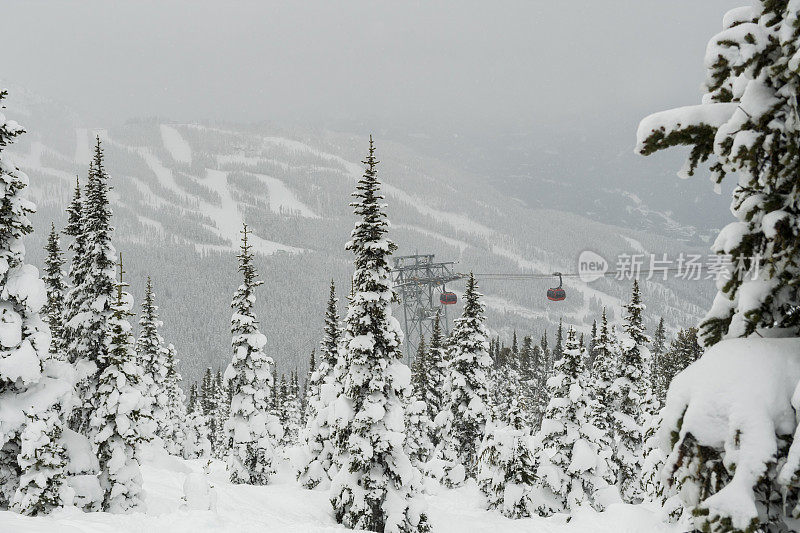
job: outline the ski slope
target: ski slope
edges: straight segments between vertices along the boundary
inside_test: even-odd
[[[115,515],[104,513],[84,513],[75,508],[64,509],[45,517],[25,517],[9,511],[0,512],[0,532],[24,533],[247,533],[284,532],[288,533],[348,531],[335,523],[326,490],[304,490],[295,482],[289,460],[285,458],[278,465],[279,473],[271,484],[261,487],[229,484],[223,463],[214,460],[208,469],[207,477],[217,497],[216,510],[182,510],[183,486],[187,474],[203,472],[203,460],[186,461],[160,451],[148,453],[142,469],[146,494],[147,512],[127,515]],[[434,533],[518,533],[535,531],[539,533],[678,533],[680,528],[660,523],[654,510],[648,506],[614,505],[601,514],[589,509],[576,511],[570,522],[564,514],[548,518],[508,519],[494,511],[486,511],[482,495],[473,482],[452,491],[429,481],[427,488],[428,517]]]

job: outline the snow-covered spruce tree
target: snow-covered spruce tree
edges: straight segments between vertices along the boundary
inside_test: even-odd
[[[301,484],[307,488],[314,488],[323,481],[329,481],[335,445],[331,432],[330,414],[332,401],[338,396],[339,385],[333,380],[333,374],[338,358],[340,331],[335,284],[331,281],[329,297],[325,315],[323,339],[320,344],[319,361],[309,379],[306,426],[302,433],[302,438],[304,445],[304,459],[297,476]]]
[[[63,269],[64,261],[62,255],[59,237],[54,224],[51,224],[51,229],[45,249],[47,256],[45,262],[45,272],[43,279],[47,288],[47,302],[41,311],[50,328],[52,340],[50,350],[52,356],[62,360],[66,360],[66,341],[64,333],[65,303],[66,286]]]
[[[442,437],[444,444],[443,450],[452,450],[455,454],[454,458],[442,457],[447,460],[453,459],[462,465],[466,476],[474,476],[477,464],[477,449],[481,442],[487,421],[491,419],[490,393],[488,389],[491,360],[488,353],[488,334],[484,325],[484,310],[474,275],[470,274],[463,299],[465,307],[460,318],[456,319],[450,338],[448,359],[449,371],[445,384],[448,404],[445,410],[446,416],[437,416],[437,424],[444,426]]]
[[[78,328],[66,326],[80,312],[86,297],[83,292],[86,263],[86,245],[87,233],[84,229],[84,200],[82,196],[79,180],[76,176],[76,183],[73,196],[67,208],[68,221],[62,233],[73,239],[69,246],[71,253],[69,272],[69,282],[70,287],[66,294],[62,333],[68,360],[73,363],[83,358],[82,345],[74,338],[79,332]]]
[[[537,465],[529,428],[525,421],[528,409],[525,405],[512,400],[509,413],[505,418],[509,420],[508,424],[489,424],[486,435],[480,448],[477,479],[480,488],[487,498],[490,509],[500,509],[503,514],[510,518],[519,518],[532,516],[536,507],[532,492],[535,482]]]
[[[436,416],[446,408],[447,402],[445,381],[448,371],[448,365],[444,338],[440,321],[440,314],[437,311],[426,356],[428,373],[426,382],[427,388],[423,398],[428,410],[428,417],[431,421],[435,420]],[[439,445],[440,436],[434,424],[431,428],[430,440],[434,447]]]
[[[85,196],[83,200],[80,226],[85,242],[81,245],[77,236],[73,252],[83,252],[83,259],[76,265],[73,282],[77,282],[70,291],[68,296],[69,306],[68,313],[70,317],[65,327],[69,343],[68,351],[70,361],[84,360],[94,364],[102,371],[100,361],[106,357],[110,340],[110,322],[113,312],[112,307],[117,298],[114,268],[117,255],[111,241],[112,232],[108,182],[109,177],[105,169],[101,144],[98,137],[95,147]],[[90,400],[97,394],[99,371],[83,382],[79,388],[80,405],[73,418],[73,427],[93,439],[94,435],[88,427]]]
[[[530,404],[528,408],[531,414],[531,428],[538,429],[549,401],[549,395],[547,387],[547,380],[549,376],[547,371],[548,361],[548,357],[545,350],[538,345],[534,345],[531,355],[531,376],[529,388],[530,392]],[[543,339],[546,347],[546,336]]]
[[[170,343],[167,347],[165,390],[166,388],[167,405],[166,409],[168,422],[161,436],[165,443],[167,451],[173,455],[181,455],[187,431],[186,422],[186,400],[185,395],[180,385],[182,378],[177,369],[178,360],[174,346]]]
[[[302,436],[303,429],[306,425],[309,417],[309,392],[311,379],[316,369],[316,349],[312,349],[309,360],[308,371],[304,382],[301,406],[302,411],[301,426],[301,438]]]
[[[168,442],[171,438],[173,422],[170,418],[168,407],[167,386],[167,361],[169,354],[163,339],[158,330],[163,325],[158,316],[158,308],[155,304],[155,296],[153,292],[151,279],[148,275],[143,301],[141,305],[141,313],[139,321],[140,333],[135,343],[135,348],[139,363],[144,369],[145,373],[143,378],[148,391],[148,399],[152,405],[152,413],[156,424],[156,435],[163,440],[167,448],[173,448],[177,443]]]
[[[214,400],[213,416],[214,422],[213,427],[214,435],[213,439],[216,445],[214,449],[215,457],[222,460],[228,460],[231,443],[226,426],[230,419],[231,415],[231,402],[232,400],[231,389],[224,380],[222,373],[218,368],[216,375],[213,388]],[[280,432],[280,428],[276,431]]]
[[[554,345],[551,356],[551,369],[554,365],[554,363],[560,359],[563,353],[563,319],[559,319],[559,325],[557,329],[555,345]]]
[[[616,397],[616,410],[614,414],[614,431],[617,441],[615,460],[621,496],[627,503],[636,503],[642,500],[640,481],[642,461],[643,427],[649,420],[649,416],[655,414],[648,411],[650,383],[646,366],[649,360],[649,351],[646,346],[649,340],[645,333],[642,314],[644,309],[637,280],[634,280],[630,302],[625,307],[624,321],[619,341],[619,356],[617,377],[612,388],[613,392]]]
[[[800,286],[796,281],[800,275],[800,191],[796,185],[800,162],[794,155],[800,150],[800,122],[795,95],[799,92],[798,59],[800,30],[797,1],[760,0],[751,7],[732,11],[724,17],[724,30],[711,40],[706,52],[707,76],[702,104],[653,114],[639,125],[637,151],[645,155],[677,145],[692,146],[683,174],[692,175],[700,164],[711,158],[712,180],[718,184],[730,173],[738,174],[731,209],[737,220],[724,228],[713,245],[714,252],[731,257],[731,277],[721,276],[717,281],[718,293],[700,328],[700,338],[706,347],[723,339],[746,336],[761,328],[787,328],[800,335]]]
[[[127,317],[132,316],[133,299],[124,289],[122,259],[120,255],[119,264],[119,280],[115,282],[116,296],[111,304],[111,314],[105,324],[109,329],[105,346],[99,351],[97,381],[95,392],[89,399],[91,406],[88,423],[97,457],[100,464],[100,484],[104,493],[102,508],[106,512],[123,513],[145,510],[144,496],[138,451],[142,443],[147,442],[152,438],[156,425],[152,417],[152,407],[144,370],[136,354],[131,326]]]
[[[300,404],[298,396],[298,390],[295,372],[291,373],[288,382],[285,380],[285,376],[282,376],[281,385],[283,404],[281,411],[282,416],[281,421],[284,433],[281,442],[281,446],[292,446],[298,443],[300,426]]]
[[[434,429],[433,423],[428,415],[427,406],[425,402],[412,397],[406,409],[406,432],[405,449],[407,454],[413,465],[423,471],[425,463],[432,458],[434,449],[431,439]]]
[[[600,324],[597,329],[593,344],[595,353],[594,362],[592,367],[593,387],[600,411],[600,416],[597,422],[597,426],[613,434],[616,425],[614,414],[616,410],[616,397],[613,388],[617,375],[615,341],[612,337],[613,333],[608,323],[605,308],[603,308]]]
[[[182,446],[182,454],[185,459],[194,459],[211,456],[211,444],[209,437],[208,420],[202,409],[201,400],[196,384],[193,384],[190,396],[190,401],[186,418],[185,431],[185,439]]]
[[[427,347],[424,335],[421,335],[413,363],[411,365],[412,379],[412,394],[417,398],[424,398],[428,387],[427,380],[428,380],[427,357]]]
[[[653,391],[661,405],[663,403],[666,393],[666,388],[663,377],[664,371],[664,362],[663,358],[666,350],[666,334],[663,317],[661,317],[653,336],[650,365],[650,369],[651,383],[653,387]]]
[[[61,397],[52,393],[47,366],[58,365],[61,361],[50,361],[50,333],[39,313],[46,302],[46,289],[36,268],[24,262],[25,249],[21,239],[33,231],[27,216],[35,211],[35,206],[26,199],[23,192],[28,183],[28,177],[14,165],[4,150],[23,130],[15,121],[8,121],[0,111],[0,181],[4,184],[0,198],[0,292],[0,321],[3,325],[0,331],[0,405],[13,410],[16,404],[23,415],[18,425],[6,418],[0,425],[0,508],[11,507],[20,513],[29,514],[45,513],[64,504],[64,471],[66,460],[64,449],[58,442],[63,421],[60,411]],[[7,93],[0,90],[0,110]]]
[[[264,351],[266,337],[259,331],[253,308],[255,301],[255,288],[264,283],[257,280],[251,247],[247,239],[247,225],[244,225],[238,271],[243,274],[243,282],[235,292],[231,305],[233,312],[231,320],[232,347],[233,357],[225,372],[224,380],[231,392],[230,415],[224,426],[227,444],[217,443],[221,448],[229,450],[227,459],[231,482],[258,485],[265,485],[274,472],[273,462],[276,439],[281,437],[279,423],[269,412],[269,400],[273,384],[271,370],[274,361]],[[217,411],[221,411],[218,392]],[[227,406],[227,397],[222,400]]]
[[[580,505],[588,503],[597,509],[601,508],[597,498],[597,491],[608,487],[614,480],[609,463],[612,452],[608,434],[595,424],[598,417],[598,405],[593,398],[589,374],[584,368],[583,354],[574,329],[569,327],[562,358],[555,363],[555,374],[547,381],[551,398],[540,429],[539,438],[541,448],[538,454],[540,461],[536,474],[544,495],[550,496],[537,503],[537,513],[546,516],[558,511],[570,511]]]
[[[346,248],[354,253],[353,295],[350,299],[345,324],[342,353],[334,374],[342,387],[334,405],[337,443],[335,458],[338,470],[331,483],[331,500],[336,520],[346,527],[376,531],[414,532],[430,530],[419,493],[420,474],[410,461],[403,448],[405,437],[403,401],[410,394],[410,371],[402,362],[402,333],[398,322],[391,314],[391,303],[396,297],[390,281],[388,259],[396,246],[386,238],[388,224],[379,190],[374,145],[370,137],[369,155],[364,163],[367,167],[353,194],[356,200],[351,205],[359,218]]]
[[[702,104],[659,113],[646,118],[639,126],[637,151],[646,155],[678,144],[692,147],[684,174],[691,175],[701,163],[711,160],[712,179],[718,184],[730,173],[737,174],[731,209],[737,220],[724,228],[714,243],[713,251],[731,257],[731,276],[718,278],[716,298],[700,327],[701,343],[709,348],[700,363],[712,353],[732,352],[738,341],[719,341],[752,335],[760,339],[778,334],[800,336],[800,210],[797,154],[800,149],[800,121],[797,110],[800,7],[796,1],[759,1],[724,15],[722,32],[712,38],[705,52],[707,74]],[[784,434],[766,414],[745,426],[742,412],[721,421],[719,432],[705,430],[684,416],[710,408],[698,391],[690,397],[692,379],[680,375],[672,385],[682,384],[682,395],[668,395],[661,440],[663,449],[671,451],[665,467],[670,485],[683,484],[684,505],[695,515],[695,529],[715,531],[786,531],[785,515],[800,516],[793,503],[798,483],[798,452],[786,450],[791,439],[797,448],[800,438]],[[730,386],[697,372],[712,371],[708,364],[695,372],[687,371],[693,378],[722,387]],[[773,349],[750,347],[752,355],[766,362]],[[790,459],[779,476],[776,467],[788,453]],[[756,439],[761,445],[744,454],[745,445]],[[779,381],[771,385],[771,394],[779,388]],[[732,394],[722,389],[717,394]]]

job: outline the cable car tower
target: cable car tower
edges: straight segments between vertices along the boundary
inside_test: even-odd
[[[394,257],[394,267],[391,272],[393,284],[400,298],[403,311],[406,350],[409,366],[416,353],[421,335],[430,340],[436,315],[440,313],[440,324],[445,335],[449,332],[446,306],[455,302],[455,295],[446,291],[446,284],[463,278],[462,274],[454,272],[454,262],[434,262],[434,254],[415,255]]]

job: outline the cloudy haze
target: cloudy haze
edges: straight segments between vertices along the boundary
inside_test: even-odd
[[[676,199],[709,194],[706,180],[676,186],[669,178],[680,164],[675,154],[645,159],[631,155],[635,128],[643,114],[699,101],[705,43],[720,27],[723,13],[743,0],[452,2],[224,2],[217,1],[55,2],[4,0],[0,25],[6,44],[0,79],[66,103],[105,127],[139,116],[181,121],[272,122],[279,125],[334,129],[361,134],[372,132],[401,141],[484,176],[531,205],[548,206],[558,194],[542,189],[547,179],[578,187],[608,181],[608,187],[630,190],[661,211],[674,210],[689,224],[716,227],[729,218],[724,201],[700,212]],[[568,201],[551,205],[593,217],[591,207]]]

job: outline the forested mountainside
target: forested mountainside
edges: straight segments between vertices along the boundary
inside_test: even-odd
[[[177,347],[185,380],[197,380],[204,368],[224,366],[231,357],[227,337],[230,298],[237,285],[235,254],[242,222],[251,226],[257,267],[264,280],[256,310],[279,372],[305,367],[309,353],[318,343],[329,280],[336,280],[342,300],[347,294],[352,263],[344,247],[354,223],[348,203],[355,181],[361,174],[367,136],[283,128],[270,124],[180,124],[158,119],[137,120],[115,127],[92,124],[71,109],[21,90],[9,96],[21,123],[31,132],[11,148],[16,162],[31,178],[30,196],[38,205],[33,236],[27,240],[30,261],[42,266],[44,241],[51,222],[63,228],[67,203],[77,178],[85,179],[93,138],[98,134],[104,142],[108,170],[112,178],[115,240],[125,259],[133,294],[140,300],[147,275],[152,277],[167,340]],[[673,259],[681,252],[706,253],[706,244],[687,244],[685,235],[653,235],[567,212],[528,206],[497,185],[492,176],[468,173],[459,166],[398,143],[378,139],[379,168],[392,227],[390,236],[399,246],[398,253],[435,253],[438,261],[456,260],[459,273],[574,272],[580,251],[594,250],[614,265],[618,253],[665,253]],[[510,337],[512,330],[540,335],[545,328],[554,328],[560,318],[586,332],[605,304],[612,318],[630,288],[630,282],[604,278],[588,285],[575,279],[564,279],[569,298],[556,304],[543,297],[550,280],[482,280],[490,327],[496,334]],[[650,329],[662,315],[670,330],[696,323],[714,292],[710,282],[672,280],[642,283]],[[461,295],[463,282],[450,287]]]

